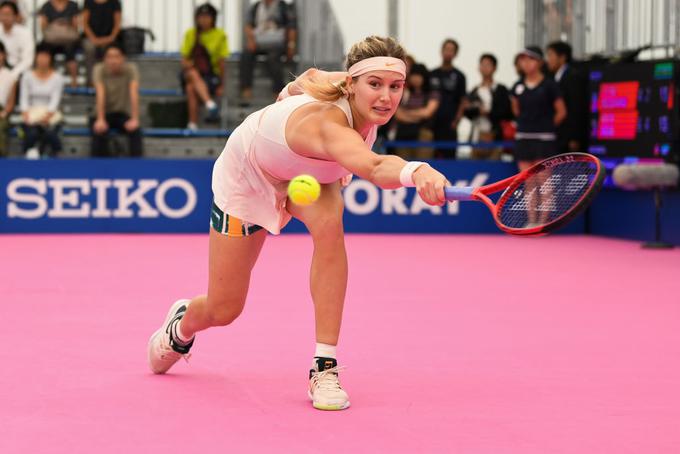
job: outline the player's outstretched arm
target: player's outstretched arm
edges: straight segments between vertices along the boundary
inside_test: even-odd
[[[337,121],[325,121],[321,127],[321,138],[325,152],[333,159],[349,171],[385,189],[393,189],[406,185],[414,185],[422,199],[427,203],[433,205],[440,205],[445,202],[444,187],[448,184],[445,176],[426,164],[420,165],[410,175],[411,181],[403,182],[403,171],[407,165],[406,161],[397,156],[389,155],[379,155],[370,150],[361,137],[356,131],[342,124],[342,119],[338,117]]]

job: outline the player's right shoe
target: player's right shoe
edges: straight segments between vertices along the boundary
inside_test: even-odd
[[[341,367],[338,367],[336,359],[332,358],[315,357],[313,367],[309,373],[309,384],[308,395],[315,409],[331,411],[343,410],[349,407],[350,403],[348,395],[342,388],[339,382],[338,373]]]
[[[173,328],[174,324],[179,322],[186,312],[190,300],[177,300],[171,307],[162,326],[150,337],[148,344],[148,360],[151,370],[156,374],[163,374],[169,370],[179,359],[184,357],[187,361],[190,355],[189,352],[193,344],[194,338],[186,345],[175,340],[173,336]]]

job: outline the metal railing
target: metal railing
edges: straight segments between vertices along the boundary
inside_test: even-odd
[[[146,52],[171,53],[179,52],[185,31],[194,26],[193,12],[198,5],[209,2],[218,10],[217,26],[227,32],[230,50],[238,51],[242,48],[243,36],[243,25],[250,7],[256,0],[121,0],[123,12],[122,27],[136,26],[152,30],[156,38],[153,42],[148,39],[145,43]],[[333,12],[328,0],[284,0],[294,4],[300,20],[299,49],[301,61],[311,64],[316,62],[327,66],[332,63],[340,65],[343,55],[343,43],[341,33]],[[33,31],[37,42],[41,38],[36,14],[47,0],[23,0],[28,10],[27,24]],[[77,0],[82,7],[83,1]]]
[[[523,43],[544,46],[553,40],[564,40],[572,44],[575,57],[580,58],[595,54],[610,55],[647,46],[657,49],[649,56],[659,57],[677,56],[680,45],[680,0],[522,0],[519,6],[524,8],[523,21],[520,25],[524,35]]]
[[[198,5],[207,2],[216,7],[219,12],[216,25],[227,32],[230,43],[230,48],[240,48],[242,23],[241,2],[232,0],[121,0],[123,16],[122,21],[122,27],[130,27],[135,26],[151,29],[156,37],[155,41],[146,40],[145,47],[147,51],[167,53],[178,52],[182,43],[182,39],[185,31],[194,25],[193,12]],[[47,0],[23,0],[28,10],[27,26],[31,28],[37,41],[41,39],[37,15],[38,11]],[[83,0],[76,0],[82,8]]]

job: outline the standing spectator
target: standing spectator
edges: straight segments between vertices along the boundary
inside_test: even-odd
[[[559,87],[566,106],[567,116],[564,122],[557,128],[557,142],[559,151],[563,153],[585,151],[588,133],[588,91],[587,79],[571,67],[572,57],[572,48],[567,42],[557,41],[548,45],[546,54],[548,67]]]
[[[430,128],[430,121],[439,106],[439,93],[431,89],[429,81],[429,72],[423,64],[412,64],[406,80],[406,85],[401,103],[395,114],[396,122],[396,141],[432,141],[433,134]],[[405,159],[430,159],[434,156],[432,147],[406,148],[396,148],[396,154]]]
[[[50,156],[56,156],[61,152],[62,146],[59,136],[59,127],[62,116],[58,109],[61,100],[64,83],[63,77],[54,70],[54,64],[53,55],[49,46],[40,45],[36,50],[34,68],[22,75],[19,94],[20,98],[19,106],[22,113],[22,127],[24,138],[22,147],[27,159],[40,159],[39,143],[45,141],[50,147]]]
[[[44,42],[52,46],[54,52],[61,53],[65,55],[67,69],[71,78],[71,86],[77,86],[77,75],[78,69],[75,57],[80,43],[80,37],[78,29],[79,9],[78,5],[75,1],[69,0],[50,0],[43,5],[38,14],[39,15],[40,25],[44,38]]]
[[[182,84],[187,96],[189,122],[187,128],[193,130],[197,129],[199,101],[205,104],[210,120],[216,119],[219,111],[218,106],[213,97],[218,99],[222,98],[224,91],[225,65],[224,59],[229,55],[227,37],[224,31],[216,26],[217,10],[211,5],[207,3],[198,7],[195,12],[195,27],[186,32],[181,50],[183,70],[181,76]]]
[[[14,109],[16,98],[16,90],[17,84],[11,72],[7,63],[7,55],[4,45],[0,41],[0,157],[6,157],[8,153],[8,138],[7,134],[9,127],[9,116]]]
[[[514,153],[521,172],[535,163],[558,153],[556,142],[556,128],[566,118],[566,109],[556,82],[543,74],[543,53],[539,47],[529,46],[520,53],[519,64],[524,74],[524,79],[516,83],[512,90],[512,107],[517,119],[517,127],[515,148]]]
[[[446,39],[443,43],[441,49],[442,65],[430,73],[432,88],[440,93],[441,98],[439,107],[436,113],[433,126],[434,140],[439,141],[458,141],[457,128],[464,111],[464,99],[466,95],[466,79],[464,74],[453,66],[453,62],[459,51],[459,44],[454,39]],[[437,154],[441,157],[456,159],[456,148],[450,149],[440,149]]]
[[[96,65],[93,70],[93,78],[96,94],[96,117],[92,123],[92,131],[91,156],[105,157],[110,155],[109,151],[107,134],[110,129],[114,128],[128,136],[130,155],[136,157],[142,156],[143,148],[139,117],[139,73],[135,64],[127,62],[122,48],[116,44],[110,44],[105,51],[103,62]]]
[[[483,54],[479,61],[479,71],[482,77],[482,82],[473,89],[468,97],[468,106],[465,111],[466,116],[472,121],[473,133],[477,133],[477,142],[488,142],[499,141],[503,139],[503,134],[501,122],[513,119],[509,91],[503,84],[496,83],[494,76],[497,66],[497,58],[491,54]],[[472,152],[472,157],[478,159],[499,159],[502,148],[474,148]]]
[[[281,0],[262,0],[255,3],[250,10],[248,22],[245,26],[246,45],[241,56],[240,79],[241,96],[244,103],[249,103],[252,98],[253,73],[256,55],[263,54],[267,56],[267,66],[272,82],[272,93],[275,98],[284,86],[282,57],[285,55],[290,61],[296,53],[297,27],[294,7]]]
[[[31,32],[24,26],[18,23],[19,11],[17,6],[14,2],[5,0],[0,3],[0,41],[4,44],[7,54],[7,62],[12,68],[12,74],[15,80],[33,65],[35,46]]]
[[[106,48],[117,40],[121,29],[122,11],[120,0],[85,0],[82,13],[85,38],[83,41],[83,47],[87,72],[88,86],[92,80],[92,70],[97,60],[101,59]]]

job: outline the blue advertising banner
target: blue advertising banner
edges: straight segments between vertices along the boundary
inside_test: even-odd
[[[24,161],[11,159],[0,162],[0,232],[204,232],[208,231],[211,200],[211,177],[213,161],[205,160],[140,160],[124,159]],[[498,233],[487,207],[478,202],[455,202],[442,207],[427,206],[411,189],[381,190],[366,180],[354,179],[344,191],[345,205],[345,224],[347,232],[408,233]],[[455,186],[480,186],[508,177],[517,171],[513,163],[474,161],[436,161],[431,164],[444,173]],[[566,231],[584,232],[583,219],[572,222]],[[300,223],[292,222],[284,231],[291,232],[305,231]]]

